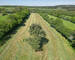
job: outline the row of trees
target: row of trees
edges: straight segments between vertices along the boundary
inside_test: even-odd
[[[72,44],[72,46],[75,46],[75,42],[72,37],[71,39],[70,37],[72,36],[73,37],[72,32],[73,34],[73,30],[70,29],[64,26],[63,21],[59,18],[49,17],[48,14],[42,14],[44,13],[40,14],[47,22],[59,32],[65,37],[69,40],[70,40],[70,41]]]
[[[49,11],[51,15],[57,16],[57,17],[61,15],[64,15],[74,17],[75,15],[75,11],[69,11],[65,9],[60,9],[62,8],[58,9],[52,9]]]
[[[13,7],[15,6],[9,7],[5,6],[7,7],[0,7],[0,12],[3,16],[16,13],[16,12],[21,10],[25,8],[25,7],[20,6],[22,7],[18,6]]]
[[[6,15],[15,13],[13,8],[9,8],[9,9],[3,7],[1,8],[0,9],[0,15],[1,13],[3,17],[4,16]]]
[[[8,34],[8,32],[12,30],[12,29],[20,24],[28,17],[30,13],[29,13],[28,9],[24,9],[26,8],[18,10],[17,9],[16,13],[9,15],[8,14],[8,18],[4,21],[6,22],[2,21],[4,22],[0,22],[0,40],[4,35]]]
[[[65,20],[71,21],[71,22],[75,23],[75,11],[69,11],[62,9],[55,9],[57,10],[52,10],[48,13],[51,15],[61,18]]]

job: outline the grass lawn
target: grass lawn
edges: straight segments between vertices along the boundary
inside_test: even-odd
[[[70,21],[63,20],[64,25],[69,28],[73,30],[75,30],[75,24],[70,22]]]

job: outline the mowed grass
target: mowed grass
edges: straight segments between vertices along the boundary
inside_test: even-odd
[[[75,30],[75,24],[69,21],[65,20],[64,20],[60,18],[63,22],[64,26],[72,30]],[[47,15],[51,18],[55,18],[53,19],[59,18],[51,15]]]

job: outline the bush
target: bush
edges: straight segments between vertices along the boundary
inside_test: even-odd
[[[72,40],[72,47],[75,48],[75,40]]]
[[[35,51],[39,51],[42,50],[43,45],[47,43],[48,41],[48,39],[46,39],[46,35],[41,26],[36,24],[32,24],[30,27],[29,32],[31,36],[30,38],[26,39],[27,42],[28,40],[28,42],[32,47]]]
[[[36,24],[32,24],[30,27],[29,31],[31,35],[37,36],[40,37],[45,37],[46,35],[41,26]]]
[[[25,40],[32,46],[32,48],[36,51],[41,49],[39,49],[40,47],[40,38],[35,37],[33,38],[29,38]]]
[[[72,34],[72,47],[74,47],[75,49],[75,30]]]

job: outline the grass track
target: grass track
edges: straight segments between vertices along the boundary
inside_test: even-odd
[[[14,36],[1,48],[2,52],[0,54],[0,60],[75,60],[74,56],[75,58],[75,55],[73,49],[69,46],[68,41],[63,37],[54,29],[51,27],[50,26],[44,19],[43,21],[43,19],[40,15],[36,13],[32,13],[30,16],[30,17],[27,21],[25,25],[27,26],[24,26],[20,27],[20,28]],[[29,35],[28,31],[29,27],[32,23],[39,24],[40,24],[46,33],[47,35],[47,37],[49,40],[48,44],[43,47],[44,49],[44,51],[42,52],[37,52],[35,53],[33,49],[32,49],[30,45],[23,41],[24,38],[27,37],[25,38],[29,37]]]

